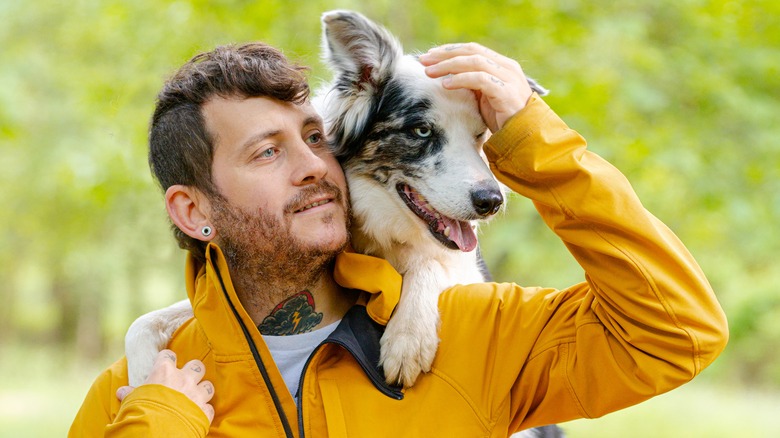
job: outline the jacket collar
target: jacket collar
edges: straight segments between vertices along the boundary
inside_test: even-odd
[[[226,260],[219,247],[214,244],[209,244],[206,249],[206,259],[205,263],[198,260],[188,253],[185,271],[187,293],[193,308],[194,314],[204,331],[211,349],[218,355],[235,355],[248,353],[248,349],[242,329],[237,319],[241,319],[244,326],[257,330],[255,325],[239,301],[231,280]],[[256,338],[261,338],[258,331]],[[235,306],[236,312],[231,309]]]
[[[386,396],[399,400],[403,399],[403,393],[400,387],[387,384],[384,378],[384,372],[379,365],[380,351],[380,339],[386,328],[369,317],[366,306],[356,305],[350,309],[332,334],[326,339],[325,343],[332,343],[340,345],[352,354],[374,386]]]
[[[339,344],[351,353],[377,389],[391,397],[399,399],[403,397],[400,389],[386,384],[379,364],[379,340],[400,296],[402,278],[386,260],[356,253],[345,252],[338,255],[335,262],[333,275],[336,282],[343,287],[366,292],[358,305],[349,310],[337,328],[325,342]],[[225,257],[217,245],[210,243],[206,250],[206,263],[200,262],[189,254],[186,265],[186,283],[188,295],[193,307],[195,315],[203,329],[213,350],[220,355],[247,354],[249,349],[239,319],[250,332],[257,345],[264,344],[254,323],[239,301],[232,283]]]
[[[386,260],[352,252],[344,252],[337,257],[333,273],[335,281],[343,287],[368,292],[367,304],[354,306],[348,311],[337,328],[326,341],[339,344],[352,354],[376,388],[386,395],[399,400],[404,397],[400,387],[388,385],[384,378],[384,372],[379,365],[380,351],[380,339],[392,313],[400,298],[402,277]]]

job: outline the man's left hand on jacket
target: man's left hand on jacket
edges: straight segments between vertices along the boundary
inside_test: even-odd
[[[182,393],[200,407],[208,418],[209,424],[214,420],[214,408],[209,402],[214,394],[213,384],[207,380],[202,380],[205,374],[205,366],[201,361],[196,359],[188,362],[181,368],[177,368],[176,355],[173,351],[165,349],[161,351],[156,358],[152,369],[144,384],[156,384],[168,387]],[[121,402],[134,388],[130,386],[123,386],[118,389],[116,395]]]

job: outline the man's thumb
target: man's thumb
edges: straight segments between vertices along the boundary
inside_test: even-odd
[[[130,386],[122,386],[116,391],[116,395],[120,402],[131,392],[133,391],[134,387]]]

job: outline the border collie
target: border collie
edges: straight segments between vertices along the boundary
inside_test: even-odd
[[[401,298],[381,339],[381,363],[388,383],[411,386],[421,372],[429,371],[438,346],[438,294],[452,285],[486,281],[486,271],[482,269],[477,249],[477,223],[499,212],[504,200],[502,187],[493,176],[480,150],[488,135],[487,128],[480,115],[476,98],[471,90],[446,90],[439,81],[428,77],[414,55],[404,55],[401,44],[385,29],[357,13],[348,11],[331,11],[323,15],[323,58],[335,74],[334,81],[317,92],[314,102],[323,116],[334,152],[342,165],[349,185],[353,212],[352,245],[356,251],[387,259],[404,278]],[[540,94],[548,92],[530,79],[531,87]]]

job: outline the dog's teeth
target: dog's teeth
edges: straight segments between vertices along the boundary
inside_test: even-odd
[[[451,232],[451,228],[452,227],[448,226],[444,229],[443,235],[444,234],[445,237],[449,237],[449,236]]]

